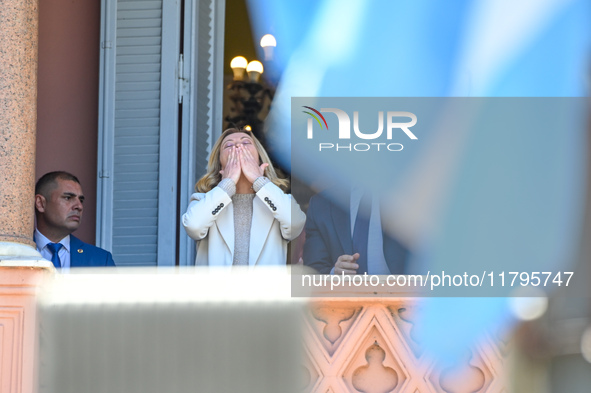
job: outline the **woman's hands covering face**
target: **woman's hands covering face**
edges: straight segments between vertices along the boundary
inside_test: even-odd
[[[230,152],[228,158],[227,162],[224,168],[220,172],[222,179],[230,178],[236,185],[239,180],[241,173],[241,165],[239,157],[238,158],[239,153],[237,148],[232,147]]]
[[[230,151],[225,167],[220,172],[222,175],[222,179],[231,178],[236,185],[240,178],[241,172],[249,182],[252,183],[259,177],[264,176],[264,171],[269,164],[265,163],[259,165],[257,160],[248,149],[241,144],[236,144],[235,146],[229,147]]]
[[[264,172],[266,168],[269,164],[265,163],[259,165],[258,162],[249,150],[241,145],[238,145],[237,150],[242,172],[248,181],[252,184],[259,177],[264,176]]]

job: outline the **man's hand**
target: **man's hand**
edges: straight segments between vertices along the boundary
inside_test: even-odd
[[[356,253],[352,255],[343,255],[339,256],[335,264],[334,274],[340,275],[344,273],[345,274],[356,274],[359,266],[356,262],[360,256],[359,253]]]

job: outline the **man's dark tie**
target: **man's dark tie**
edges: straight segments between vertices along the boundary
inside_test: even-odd
[[[52,257],[51,261],[56,268],[61,268],[61,265],[59,257],[59,250],[64,246],[60,243],[49,243],[48,242],[47,247],[52,253]]]
[[[353,253],[359,253],[361,257],[356,261],[359,266],[356,274],[365,274],[368,270],[368,259],[367,261],[368,247],[369,221],[371,210],[371,196],[369,193],[365,193],[361,199],[356,218],[353,233],[352,241]]]

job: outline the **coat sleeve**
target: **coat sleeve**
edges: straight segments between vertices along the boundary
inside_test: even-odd
[[[195,240],[200,240],[206,237],[210,228],[218,217],[220,212],[228,206],[232,200],[224,190],[219,187],[215,187],[207,193],[196,193],[191,196],[189,205],[186,212],[182,217],[182,223],[189,237]]]
[[[262,187],[257,193],[257,197],[261,199],[279,223],[282,237],[287,240],[292,240],[298,237],[303,230],[306,220],[306,216],[301,209],[299,205],[291,195],[285,193],[277,186],[270,181]]]

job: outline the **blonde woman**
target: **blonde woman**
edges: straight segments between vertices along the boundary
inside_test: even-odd
[[[289,181],[278,177],[265,150],[251,132],[241,129],[231,128],[224,131],[213,147],[208,164],[208,171],[197,183],[196,188],[198,192],[192,195],[187,211],[182,218],[182,222],[188,235],[197,242],[196,265],[223,266],[239,266],[280,265],[286,263],[288,242],[300,235],[305,223],[305,215],[291,195],[285,193],[289,185]]]

